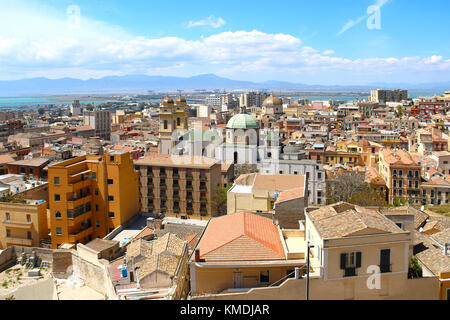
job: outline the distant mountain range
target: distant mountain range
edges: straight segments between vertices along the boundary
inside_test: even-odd
[[[193,90],[206,89],[204,90],[223,89],[253,89],[286,90],[331,91],[348,91],[355,90],[366,91],[377,88],[402,88],[410,90],[434,90],[441,91],[450,89],[450,82],[417,84],[397,83],[393,84],[383,83],[374,83],[367,85],[342,86],[312,85],[279,81],[269,81],[258,83],[254,82],[233,80],[211,74],[205,74],[186,78],[167,76],[151,76],[141,75],[111,76],[98,79],[81,80],[70,78],[53,79],[41,78],[35,78],[16,80],[0,81],[0,96],[10,96],[68,94],[85,94],[122,93],[133,93],[154,91]]]

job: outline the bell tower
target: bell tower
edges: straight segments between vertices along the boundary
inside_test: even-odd
[[[173,141],[172,135],[176,128],[176,111],[173,99],[167,96],[162,100],[160,105],[159,114],[159,120],[160,124],[159,129],[159,154],[171,154],[172,149],[174,145],[175,141]]]

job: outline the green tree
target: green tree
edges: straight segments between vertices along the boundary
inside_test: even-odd
[[[395,110],[395,113],[397,117],[401,117],[403,115],[404,107],[402,105],[398,105]]]
[[[363,192],[368,190],[368,186],[364,180],[365,176],[363,172],[350,171],[346,171],[328,180],[326,184],[326,192],[327,200],[330,204],[342,201],[349,201],[355,194]]]
[[[45,109],[42,107],[38,109],[39,116],[40,114],[41,116],[45,113]]]
[[[228,214],[227,213],[227,193],[230,188],[231,188],[232,184],[230,183],[225,187],[221,186],[220,188],[216,190],[216,192],[212,194],[211,203],[212,208],[212,212],[215,212],[216,216],[220,216]]]
[[[346,202],[361,206],[387,207],[388,205],[387,201],[385,200],[384,196],[380,191],[366,183],[361,186],[361,190],[354,193],[352,195]]]
[[[409,263],[408,276],[409,279],[416,278],[422,278],[423,273],[422,268],[416,256],[412,256],[410,259]]]

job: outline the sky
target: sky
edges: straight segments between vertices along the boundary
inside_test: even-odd
[[[82,79],[138,74],[188,77],[201,74],[211,73],[232,79],[260,82],[270,80],[286,81],[298,83],[332,85],[362,85],[376,83],[421,83],[450,81],[450,25],[448,21],[450,0],[294,0],[199,1],[79,0],[0,0],[0,80],[11,80],[36,77],[57,78],[68,77]]]

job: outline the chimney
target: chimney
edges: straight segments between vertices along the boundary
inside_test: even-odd
[[[195,251],[195,262],[200,262],[200,251],[201,250],[197,249]]]
[[[147,227],[152,228],[150,229],[155,229],[155,219],[150,217],[151,218],[147,218]]]
[[[160,219],[156,219],[154,222],[154,226],[155,230],[159,230],[163,229],[162,222],[162,220]]]

